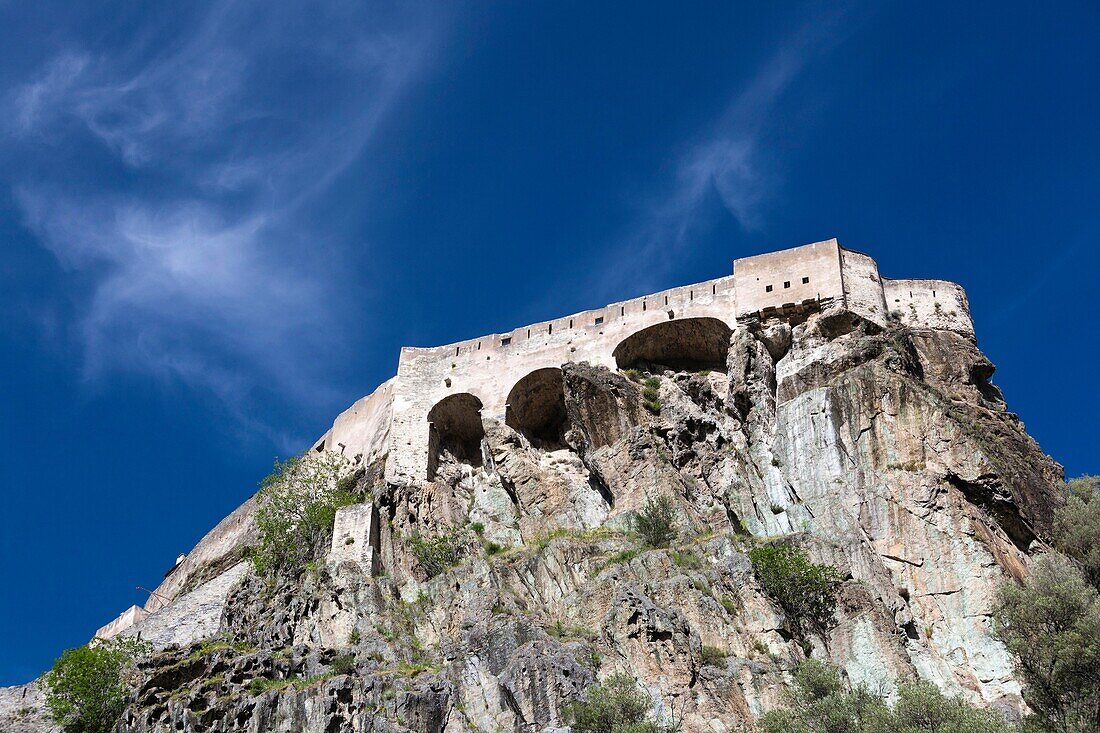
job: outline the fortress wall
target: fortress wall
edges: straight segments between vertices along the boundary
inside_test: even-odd
[[[892,280],[884,278],[884,288],[887,305],[891,313],[904,325],[913,328],[952,330],[974,338],[974,328],[966,294],[959,284],[942,280],[908,279]]]
[[[841,249],[836,238],[786,250],[739,259],[734,262],[734,282],[737,293],[738,316],[754,313],[768,308],[801,303],[807,300],[842,297],[844,288],[841,270]]]
[[[429,427],[426,416],[434,405],[451,394],[470,393],[482,402],[482,418],[504,422],[507,396],[515,383],[536,369],[583,361],[616,369],[612,351],[625,338],[643,328],[666,321],[691,317],[717,317],[733,327],[737,308],[732,276],[677,288],[556,319],[441,347],[402,349],[393,397],[393,417],[385,479],[392,482],[425,480],[427,473]]]
[[[883,326],[887,319],[887,311],[882,282],[876,261],[868,255],[841,248],[841,265],[845,300],[848,308]]]
[[[394,388],[396,376],[383,383],[369,395],[360,399],[337,417],[332,426],[314,445],[315,450],[327,450],[340,453],[354,462],[369,465],[382,456],[388,447]]]
[[[221,565],[237,559],[239,550],[256,539],[257,529],[255,523],[256,500],[254,495],[225,518],[206,534],[179,565],[170,572],[144,606],[144,610],[151,613],[163,608],[180,593],[194,574],[208,567]]]

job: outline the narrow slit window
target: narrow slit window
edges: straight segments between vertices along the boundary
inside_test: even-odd
[[[716,285],[712,285],[712,295],[716,294]]]
[[[477,350],[480,350],[481,348],[481,341],[477,342]]]
[[[664,297],[664,305],[668,306],[668,297],[666,294]]]
[[[644,313],[647,309],[647,304],[645,300],[643,300],[642,305],[642,309]]]
[[[550,324],[548,326],[548,334],[552,334],[552,330],[553,326],[554,325]]]
[[[625,314],[625,306],[624,306],[620,308],[620,316],[624,316]]]
[[[692,289],[690,292],[689,290],[689,301],[693,301],[693,298],[694,294]]]
[[[459,347],[456,347],[455,350],[455,356],[458,356],[459,354]]]
[[[573,328],[573,319],[570,319],[569,322],[569,328]]]

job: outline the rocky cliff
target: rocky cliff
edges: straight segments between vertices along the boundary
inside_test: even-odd
[[[582,363],[564,365],[561,392],[547,396],[546,418],[537,434],[521,434],[503,424],[486,424],[479,460],[443,452],[433,481],[396,485],[384,482],[384,457],[354,474],[360,491],[378,510],[370,562],[324,558],[276,584],[257,578],[239,558],[255,537],[252,502],[236,512],[232,528],[199,547],[174,583],[171,602],[134,628],[159,648],[141,667],[141,683],[118,728],[125,731],[541,731],[562,726],[562,709],[596,680],[621,671],[634,676],[653,701],[654,715],[688,732],[749,730],[758,715],[779,704],[790,670],[808,655],[837,663],[851,682],[891,687],[900,679],[924,677],[948,692],[1016,715],[1022,706],[1011,657],[990,634],[991,601],[998,582],[1026,574],[1031,555],[1042,546],[1061,488],[1061,468],[1041,451],[990,381],[994,369],[967,333],[875,324],[834,307],[795,325],[776,320],[739,326],[731,336],[725,370],[638,364],[660,383],[647,408],[636,376]],[[779,541],[797,545],[842,576],[835,627],[803,634],[756,582],[746,553],[755,546]],[[664,494],[676,501],[679,539],[669,549],[645,550],[631,531],[631,518],[648,497]],[[468,550],[457,564],[431,577],[411,549],[410,537],[465,536]]]

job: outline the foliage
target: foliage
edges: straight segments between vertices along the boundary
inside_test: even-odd
[[[996,633],[1017,658],[1017,669],[1025,683],[1024,698],[1035,714],[1027,720],[1027,730],[1078,733],[1100,730],[1100,596],[1071,561],[1055,552],[1040,557],[1032,567],[1031,575],[1023,586],[1007,583],[1000,588],[994,615]]]
[[[432,537],[424,537],[416,533],[407,539],[409,547],[429,578],[433,577],[458,564],[466,554],[469,544],[466,535],[461,529],[454,528]]]
[[[638,369],[634,368],[630,368],[624,371],[625,376],[632,381],[636,382],[640,382],[642,379],[642,373]]]
[[[672,499],[668,495],[662,494],[656,497],[647,497],[646,503],[634,518],[633,523],[634,530],[639,534],[646,545],[652,548],[662,548],[667,547],[677,538],[677,531],[676,527],[677,513]]]
[[[276,462],[273,472],[263,480],[257,499],[258,507],[256,517],[260,541],[251,558],[258,574],[272,577],[294,572],[321,555],[330,538],[337,509],[360,500],[340,478],[348,462],[341,456],[328,451]]]
[[[703,645],[701,649],[701,663],[705,666],[723,666],[729,653],[725,650],[717,647],[707,645]]]
[[[133,681],[135,660],[152,650],[147,643],[128,637],[117,637],[111,640],[66,650],[43,677],[47,708],[53,720],[67,732],[78,733],[105,733],[111,730],[125,708]]]
[[[355,655],[351,653],[345,653],[334,658],[330,665],[330,670],[337,675],[346,675],[351,674],[355,670],[357,662]]]
[[[650,377],[644,380],[642,392],[643,400],[643,406],[649,411],[654,414],[660,414],[662,407],[659,397],[660,380],[655,377]]]
[[[1083,476],[1068,482],[1068,494],[1066,504],[1055,514],[1055,543],[1058,549],[1079,564],[1087,580],[1100,591],[1100,476]]]
[[[1013,729],[999,714],[992,711],[973,708],[960,699],[945,696],[933,685],[927,682],[912,682],[899,685],[897,703],[891,708],[882,696],[862,686],[851,690],[846,689],[836,669],[819,661],[811,659],[802,663],[795,672],[793,689],[787,695],[787,709],[766,712],[757,722],[762,733],[1003,733]]]
[[[781,544],[753,548],[749,553],[754,573],[763,590],[777,601],[791,619],[797,623],[805,621],[823,631],[835,625],[836,587],[841,578],[836,568],[830,565],[813,563],[803,550]]]
[[[602,683],[588,687],[584,700],[568,706],[563,712],[574,733],[665,733],[669,728],[648,719],[650,701],[637,687],[633,679],[627,674],[616,674]]]

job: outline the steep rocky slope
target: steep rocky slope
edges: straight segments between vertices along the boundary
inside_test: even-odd
[[[625,670],[650,694],[656,715],[692,732],[746,730],[760,713],[779,704],[789,671],[808,654],[837,663],[852,681],[891,688],[899,678],[921,677],[974,702],[1017,714],[1022,706],[1010,656],[990,634],[989,612],[997,583],[1026,573],[1030,556],[1042,543],[1060,491],[1061,469],[1037,447],[990,380],[994,368],[967,336],[951,331],[881,327],[835,307],[795,326],[776,321],[738,327],[732,334],[725,371],[638,366],[659,378],[659,415],[644,408],[640,385],[624,374],[581,363],[563,367],[563,387],[537,436],[489,423],[478,468],[445,453],[433,482],[387,486],[380,461],[358,473],[358,487],[378,509],[377,572],[367,562],[319,560],[294,577],[267,584],[238,563],[243,547],[255,540],[251,503],[236,517],[231,537],[209,542],[176,583],[177,600],[145,621],[143,634],[161,649],[142,665],[142,680],[119,731],[538,731],[562,725],[561,709],[596,679]],[[781,539],[838,568],[843,579],[836,628],[802,637],[756,582],[746,553],[755,545]],[[643,550],[630,530],[630,516],[652,495],[672,495],[680,517],[680,538],[670,550]],[[407,540],[470,527],[464,561],[429,579]]]

